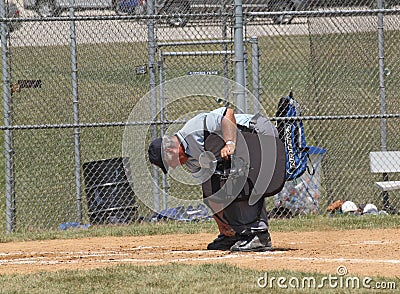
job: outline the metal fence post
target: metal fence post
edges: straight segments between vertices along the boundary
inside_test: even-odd
[[[245,94],[244,88],[245,86],[244,59],[244,53],[243,30],[243,17],[242,0],[235,0],[234,4],[235,12],[234,37],[234,48],[235,54],[234,58],[235,66],[235,75],[236,79],[237,87],[235,91],[236,97],[236,107],[238,113],[242,113],[246,111]]]
[[[223,75],[226,79],[224,81],[224,100],[229,101],[228,79],[229,78],[228,67],[228,62],[229,60],[228,55],[223,55]],[[223,16],[222,19],[221,30],[222,30],[221,34],[222,40],[227,40],[227,31],[228,27],[227,23],[228,21],[227,16]],[[226,5],[225,0],[220,0],[220,4],[222,8],[221,13],[224,14],[226,13]],[[228,51],[228,43],[223,41],[222,46],[222,50],[224,51]]]
[[[155,22],[154,18],[149,18],[147,22],[148,36],[148,55],[149,77],[149,81],[151,101],[151,118],[156,121],[157,115],[157,104],[156,81],[156,54],[155,31]],[[153,167],[152,174],[154,183],[153,190],[153,203],[155,211],[159,211],[160,205],[158,183],[159,183],[158,174],[159,176],[158,168]],[[149,0],[151,1],[147,1],[147,15],[154,15],[154,0]],[[157,126],[153,125],[151,130],[153,139],[157,137]]]
[[[70,0],[70,6],[69,10],[70,22],[71,58],[72,80],[73,109],[73,121],[74,125],[79,125],[79,99],[78,94],[77,59],[76,36],[75,20],[74,19],[74,0]],[[77,220],[82,223],[82,209],[81,168],[80,140],[80,130],[78,126],[74,127],[74,146],[75,168],[76,199],[77,211]]]
[[[251,42],[252,52],[252,91],[254,99],[253,104],[253,112],[257,114],[260,110],[259,89],[259,52],[258,41],[258,37],[254,36],[253,36],[250,41]]]
[[[163,85],[164,79],[164,62],[163,53],[161,48],[158,48],[158,56],[159,78],[159,85],[160,107],[160,119],[161,123],[160,132],[161,137],[163,137],[165,133],[165,129],[164,122],[166,121],[165,108],[165,98]],[[163,173],[162,174],[162,205],[163,209],[167,209],[168,183],[167,176]]]
[[[246,47],[243,53],[244,67],[244,86],[247,91],[249,85],[248,76],[248,58],[247,49]],[[244,107],[243,112],[247,113],[248,111],[248,93],[246,90],[244,93]]]
[[[13,161],[13,133],[11,129],[6,129],[12,125],[12,105],[10,85],[9,59],[8,42],[9,30],[6,22],[1,22],[1,33],[2,67],[2,75],[4,115],[4,125],[5,129],[4,134],[5,162],[5,176],[6,210],[6,232],[9,233],[13,232],[16,226],[16,214],[15,195],[14,184]],[[6,9],[4,1],[0,1],[0,14],[2,18],[6,17]]]
[[[380,114],[386,114],[386,103],[385,80],[384,45],[384,15],[381,11],[378,14],[378,50],[379,78],[379,84],[380,106]],[[386,118],[381,118],[380,122],[381,132],[381,150],[386,152],[387,148],[387,123]],[[385,208],[389,207],[389,196],[387,191],[382,192],[382,196],[383,206]],[[377,0],[377,9],[384,9],[384,0]],[[383,181],[388,181],[388,176],[387,172],[382,174]]]

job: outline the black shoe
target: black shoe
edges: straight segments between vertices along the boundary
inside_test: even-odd
[[[230,250],[230,249],[234,244],[240,240],[240,238],[236,236],[229,237],[222,234],[220,234],[214,241],[208,244],[207,249],[208,250],[225,250],[223,251]]]
[[[233,252],[258,252],[269,251],[273,249],[271,240],[269,232],[268,231],[266,232],[258,233],[246,236],[242,239],[241,240],[236,242],[230,249]]]

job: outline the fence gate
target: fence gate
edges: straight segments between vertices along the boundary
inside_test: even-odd
[[[201,75],[218,76],[233,81],[235,72],[233,41],[225,39],[213,40],[178,42],[172,42],[158,43],[157,45],[159,96],[159,104],[161,124],[157,132],[157,136],[167,134],[171,135],[182,127],[184,122],[191,118],[200,111],[211,110],[227,104],[234,91],[227,82],[223,87],[224,97],[189,97],[190,103],[184,103],[170,102],[162,87],[163,83],[176,77]],[[245,40],[244,60],[245,70],[245,86],[253,91],[252,95],[245,94],[245,109],[242,110],[246,113],[260,110],[259,94],[258,49],[258,39],[255,37],[249,40]],[[185,188],[182,183],[176,181],[172,184],[169,183],[174,180],[170,179],[163,175],[161,186],[164,192],[161,200],[158,193],[154,193],[155,207],[166,209],[170,206],[169,195],[175,195],[184,192],[189,195],[185,195],[186,198],[195,199],[201,194],[200,187]],[[171,125],[174,121],[179,121],[179,123]],[[251,82],[252,87],[249,87],[249,79]]]

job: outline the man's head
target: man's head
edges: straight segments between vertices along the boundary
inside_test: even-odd
[[[148,151],[149,159],[151,163],[156,165],[161,168],[165,175],[168,171],[168,167],[175,168],[180,165],[186,162],[187,157],[182,148],[177,137],[175,136],[165,136],[162,138],[158,138],[152,141],[149,147]]]

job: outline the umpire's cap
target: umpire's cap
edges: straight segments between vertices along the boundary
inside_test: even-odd
[[[153,140],[150,145],[148,151],[149,160],[152,164],[156,165],[161,168],[164,174],[167,174],[167,169],[164,164],[162,156],[162,138],[158,138],[154,140]]]

